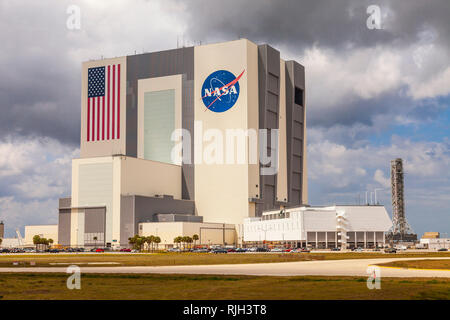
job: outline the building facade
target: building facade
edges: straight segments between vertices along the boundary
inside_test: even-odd
[[[139,224],[145,222],[166,223],[167,219],[182,220],[186,223],[222,223],[235,225],[234,243],[242,242],[242,225],[245,218],[262,216],[263,211],[307,204],[306,126],[305,119],[305,78],[303,66],[294,61],[286,61],[280,58],[280,52],[266,44],[258,45],[246,39],[87,62],[82,64],[82,89],[80,158],[72,161],[72,192],[69,198],[60,199],[58,232],[60,244],[76,246],[102,245],[116,247],[128,245],[128,238],[139,233]]]
[[[37,235],[42,238],[51,239],[52,239],[54,244],[58,243],[58,225],[27,225],[29,226],[25,226],[25,232],[24,245],[27,246],[34,246],[33,239],[33,237]]]
[[[271,244],[288,245],[294,247],[306,247],[322,249],[333,248],[340,248],[344,249],[357,247],[368,248],[373,248],[385,245],[385,233],[392,227],[392,223],[387,212],[383,206],[342,206],[314,207],[304,206],[281,210],[264,212],[261,217],[247,218],[244,223],[244,244],[249,245],[256,245]]]

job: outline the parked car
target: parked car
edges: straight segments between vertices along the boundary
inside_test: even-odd
[[[95,252],[103,252],[106,251],[102,248],[97,248],[96,247]]]
[[[444,252],[442,251],[448,251],[448,249],[446,248],[441,248],[436,251]]]
[[[3,249],[2,248],[0,252],[3,253],[10,253],[11,252],[10,249],[4,248]]]
[[[247,252],[247,249],[245,248],[237,248],[235,251],[235,252],[240,253]]]
[[[330,250],[332,251],[341,251],[341,248],[337,247],[335,247]]]
[[[387,248],[383,251],[386,253],[395,253],[398,251],[394,248]]]
[[[360,247],[356,247],[358,248],[353,248],[352,251],[357,252],[361,252],[364,250]]]
[[[283,249],[281,248],[274,248],[270,249],[270,252],[283,252]]]
[[[130,252],[133,251],[129,248],[122,248],[121,247],[120,252]]]
[[[211,253],[216,253],[214,254],[223,253],[228,253],[228,250],[223,248],[216,248],[212,250],[211,249]]]
[[[169,252],[181,252],[181,249],[179,248],[172,248],[167,250]]]
[[[256,247],[256,252],[269,252],[269,249],[262,247],[258,247],[257,249]]]

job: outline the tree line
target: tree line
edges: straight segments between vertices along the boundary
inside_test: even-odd
[[[153,252],[156,244],[156,249],[158,249],[158,246],[162,239],[158,236],[149,235],[151,236],[143,236],[135,235],[128,239],[130,244],[132,245],[134,249],[141,251],[146,247]],[[190,248],[190,244],[194,242],[194,246],[199,239],[199,235],[195,234],[191,237],[187,236],[178,236],[174,238],[174,243],[180,245],[180,243],[185,251],[186,247]]]
[[[156,244],[156,246],[157,250],[158,249],[158,245],[161,241],[161,239],[159,236],[155,236],[151,235],[146,237],[147,236],[142,236],[136,235],[128,239],[130,244],[132,245],[134,249],[142,251],[145,246],[146,245],[153,252]]]
[[[195,233],[192,237],[186,236],[178,236],[174,238],[173,242],[176,244],[182,244],[183,246],[183,250],[187,249],[186,248],[186,245],[189,249],[191,243],[194,243],[194,248],[198,239],[199,241],[199,236],[196,234]]]
[[[48,246],[54,243],[54,240],[50,238],[50,239],[45,238],[41,238],[39,235],[35,235],[33,238],[33,244],[36,245],[36,250],[38,250],[38,247],[43,245]]]

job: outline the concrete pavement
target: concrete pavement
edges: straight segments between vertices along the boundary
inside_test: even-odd
[[[306,261],[274,263],[238,264],[214,265],[159,266],[139,266],[133,267],[125,266],[111,267],[107,266],[97,267],[86,267],[80,266],[82,273],[127,273],[150,274],[187,274],[242,275],[271,276],[305,276],[309,275],[326,276],[367,276],[367,266],[396,261],[436,259],[450,259],[450,258],[378,258],[376,259],[358,259],[336,260]],[[387,268],[381,267],[381,277],[443,277],[450,278],[450,270],[431,270],[419,269]],[[47,272],[66,273],[66,267],[30,267],[26,268],[0,268],[0,272],[30,272],[43,273]]]

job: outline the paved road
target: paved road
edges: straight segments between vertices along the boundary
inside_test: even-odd
[[[367,276],[367,266],[394,261],[413,260],[436,259],[450,259],[450,258],[379,258],[377,259],[358,259],[336,260],[310,261],[274,263],[240,264],[216,265],[167,266],[162,266],[152,267],[148,266],[138,267],[112,267],[108,266],[96,267],[85,267],[81,266],[81,273],[135,273],[174,274],[205,274],[228,275],[246,275],[269,276],[301,276],[308,275],[331,276]],[[450,278],[450,270],[424,270],[389,268],[381,268],[381,276],[386,277],[443,277]],[[0,268],[0,272],[62,272],[66,272],[66,267],[31,267],[27,268]]]

